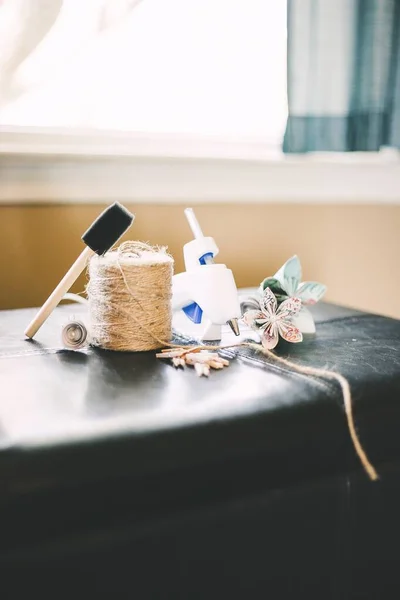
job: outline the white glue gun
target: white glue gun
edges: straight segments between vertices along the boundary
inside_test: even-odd
[[[214,264],[214,257],[218,254],[219,250],[213,238],[204,236],[192,209],[184,210],[195,239],[184,245],[183,251],[186,271],[173,276],[173,294],[172,307],[174,312],[179,311],[181,315],[176,315],[175,328],[191,334],[198,339],[208,341],[221,339],[221,325],[229,324],[235,335],[239,335],[238,319],[241,314],[237,290],[232,271],[223,264]]]

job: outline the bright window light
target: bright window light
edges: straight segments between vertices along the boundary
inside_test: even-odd
[[[92,128],[106,130],[254,139],[275,147],[281,145],[287,114],[286,89],[286,0],[143,0],[124,19],[104,31],[92,26],[94,0],[64,0],[63,8],[53,27],[33,53],[21,63],[15,74],[14,86],[23,92],[5,99],[0,107],[0,124],[45,127]]]

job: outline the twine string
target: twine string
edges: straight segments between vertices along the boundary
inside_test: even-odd
[[[170,341],[172,334],[171,294],[172,267],[173,261],[164,248],[153,247],[143,242],[124,242],[115,252],[115,261],[101,263],[101,257],[94,257],[90,264],[90,280],[87,289],[95,335],[91,334],[96,344],[106,348],[120,350],[150,350],[162,347],[181,348],[183,346]],[[261,353],[272,360],[302,374],[333,380],[340,385],[349,433],[356,453],[368,477],[374,481],[378,479],[378,474],[368,457],[360,441],[355,427],[350,386],[348,380],[341,374],[331,370],[301,365],[280,356],[258,344],[244,341],[225,345],[199,345],[185,347],[184,354],[207,350],[216,351],[238,347],[248,347]],[[154,255],[154,261],[141,266],[130,264],[126,257],[133,256],[139,258]],[[170,258],[169,262],[157,263],[156,255]],[[128,335],[123,336],[117,331],[122,328],[127,328]],[[154,320],[154,310],[159,312],[159,319]],[[139,296],[149,308],[145,310]],[[133,329],[132,321],[139,327]],[[144,334],[151,337],[151,342]],[[133,293],[132,288],[139,291]],[[154,287],[158,292],[154,294]]]
[[[361,443],[356,430],[354,420],[351,391],[348,380],[341,374],[331,370],[301,365],[279,356],[273,352],[258,345],[253,343],[244,343],[249,347],[261,352],[272,359],[302,374],[319,377],[336,381],[339,385],[341,389],[348,427],[351,439],[355,450],[364,469],[371,480],[375,482],[379,477],[376,470],[370,461]]]

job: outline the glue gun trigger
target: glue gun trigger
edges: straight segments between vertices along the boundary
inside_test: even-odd
[[[182,308],[182,309],[185,314],[192,322],[196,324],[200,324],[202,321],[203,311],[199,305],[197,303],[193,302],[193,303]]]

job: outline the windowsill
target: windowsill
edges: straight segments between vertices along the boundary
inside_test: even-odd
[[[258,140],[199,138],[182,136],[112,133],[79,133],[3,128],[0,132],[0,203],[106,203],[117,200],[138,203],[274,202],[331,203],[400,203],[400,155],[397,151],[387,150],[377,153],[322,153],[286,156]]]

